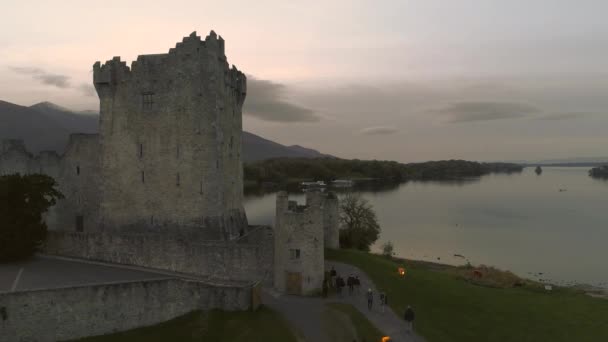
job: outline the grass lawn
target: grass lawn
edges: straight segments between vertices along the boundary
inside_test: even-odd
[[[354,307],[352,305],[343,303],[327,303],[328,313],[325,321],[329,334],[332,338],[332,341],[369,341],[371,342],[380,341],[383,335],[365,316]],[[341,322],[340,317],[335,317],[337,313],[348,320],[348,322]]]
[[[380,256],[352,250],[327,250],[325,255],[327,259],[352,264],[360,268],[370,276],[379,288],[387,293],[390,305],[398,314],[402,314],[408,304],[412,306],[416,314],[414,329],[430,342],[443,341],[511,341],[515,342],[532,341],[608,341],[608,300],[593,298],[573,289],[557,288],[550,292],[537,288],[526,287],[499,289],[474,285],[459,278],[448,272],[429,268],[421,264],[411,265],[406,261],[407,276],[403,278],[397,274],[397,267],[402,264]]]
[[[208,312],[196,311],[166,322],[156,325],[114,334],[81,339],[80,342],[111,342],[144,341],[148,342],[163,341],[195,341],[234,342],[238,341],[265,342],[274,341],[297,342],[295,336],[284,319],[278,314],[271,310],[262,306],[257,312],[226,312],[215,310]]]

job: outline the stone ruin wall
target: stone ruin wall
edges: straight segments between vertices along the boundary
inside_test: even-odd
[[[138,266],[200,276],[210,280],[242,281],[251,283],[260,282],[271,285],[273,277],[273,235],[269,227],[257,227],[244,238],[230,241],[193,241],[191,235],[187,234],[183,236],[160,234],[113,234],[100,232],[94,233],[49,232],[43,251],[47,254],[66,256],[112,263]]]
[[[34,155],[27,151],[22,140],[4,140],[0,152],[0,175],[6,175],[15,173],[26,174],[41,173],[51,176],[56,180],[59,190],[65,197],[49,210],[46,216],[46,221],[50,230],[63,230],[76,231],[76,218],[80,215],[83,219],[83,229],[91,231],[97,228],[97,215],[99,196],[99,153],[98,134],[71,134],[64,154],[60,156],[55,151],[42,151],[38,155]]]
[[[0,293],[0,341],[36,341],[45,342],[70,340],[91,336],[113,333],[164,322],[195,310],[221,309],[230,311],[235,310],[249,310],[252,306],[252,289],[251,285],[241,286],[210,286],[200,282],[180,279],[167,278],[163,279],[132,282],[112,283],[83,286]]]
[[[339,200],[334,193],[328,193],[323,202],[323,215],[324,243],[326,248],[339,249],[339,244],[340,216]]]

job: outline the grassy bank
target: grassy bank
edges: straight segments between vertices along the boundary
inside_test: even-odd
[[[380,341],[383,335],[363,314],[350,304],[342,303],[328,303],[326,314],[324,318],[325,328],[333,341]]]
[[[357,251],[343,250],[328,250],[325,255],[327,259],[353,264],[365,271],[373,280],[379,288],[387,292],[390,305],[398,314],[403,313],[407,305],[412,305],[416,313],[415,329],[430,342],[439,341],[591,341],[608,341],[608,300],[593,298],[573,289],[557,288],[550,292],[536,286],[527,286],[511,288],[497,288],[475,285],[462,279],[446,269],[427,266],[423,263],[398,262],[379,256]],[[399,265],[405,265],[408,273],[403,279],[396,273]]]
[[[208,312],[193,312],[170,321],[149,327],[141,328],[115,334],[86,338],[78,341],[85,342],[123,342],[140,341],[144,342],[179,341],[203,341],[226,342],[248,341],[255,342],[282,341],[291,342],[297,341],[286,322],[280,315],[269,309],[262,307],[255,312],[226,312],[215,310]]]

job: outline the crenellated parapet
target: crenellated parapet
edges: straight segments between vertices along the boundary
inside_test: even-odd
[[[127,65],[125,61],[121,61],[121,57],[114,57],[113,59],[109,60],[102,64],[99,61],[94,64],[93,69],[93,78],[94,84],[97,89],[98,86],[115,85],[130,79],[131,74],[130,69]]]
[[[180,76],[179,70],[184,74],[194,74],[198,71],[212,73],[216,72],[223,77],[225,86],[234,92],[238,104],[242,105],[245,99],[247,89],[246,84],[246,76],[233,65],[230,68],[225,55],[225,40],[213,31],[203,40],[194,32],[179,42],[165,54],[159,54],[139,55],[136,60],[132,62],[130,67],[118,57],[109,60],[104,63],[96,62],[93,67],[94,79],[94,85],[101,98],[112,94],[107,91],[123,84],[128,84],[133,81],[137,83],[141,82],[145,85],[145,80],[139,79],[146,76],[155,78],[153,82],[168,82],[171,76]],[[217,67],[211,67],[210,61],[217,62]],[[214,80],[221,77],[213,77]],[[192,65],[196,65],[193,70]]]
[[[8,153],[10,152],[14,152],[26,154],[31,156],[31,155],[27,150],[27,149],[23,140],[19,139],[4,139],[2,142],[2,154]]]

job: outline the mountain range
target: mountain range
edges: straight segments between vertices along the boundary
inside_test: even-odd
[[[71,133],[97,133],[99,117],[98,113],[91,111],[76,112],[49,102],[43,102],[27,107],[0,100],[0,139],[23,139],[29,151],[36,153],[43,150],[54,150],[60,153],[64,151]],[[296,145],[286,146],[245,131],[243,131],[242,141],[243,145],[243,162],[249,162],[281,157],[304,158],[331,157],[315,150]]]

